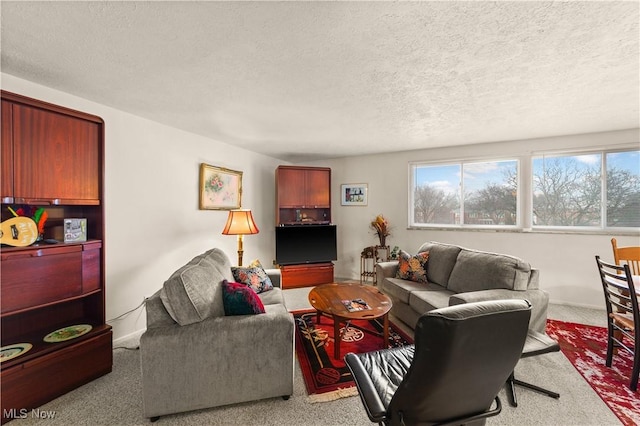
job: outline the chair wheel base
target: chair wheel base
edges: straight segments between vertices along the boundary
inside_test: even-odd
[[[507,394],[509,398],[511,407],[517,407],[517,401],[515,389],[515,384],[529,389],[546,395],[555,399],[559,399],[560,395],[559,393],[550,390],[516,379],[512,375],[507,382]]]

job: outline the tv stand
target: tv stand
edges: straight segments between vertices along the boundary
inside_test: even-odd
[[[280,265],[281,272],[282,286],[283,289],[306,287],[333,282],[334,278],[334,265],[330,262],[324,263],[299,264],[291,265]]]

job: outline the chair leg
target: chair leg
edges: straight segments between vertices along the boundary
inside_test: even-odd
[[[614,338],[615,334],[611,325],[609,328],[607,339],[607,350],[606,355],[605,364],[608,368],[612,366],[612,362],[614,349]]]
[[[515,389],[515,381],[514,374],[513,371],[507,380],[506,384],[507,388],[507,394],[509,401],[510,405],[514,407],[517,407],[517,399]]]
[[[513,372],[512,373],[506,382],[507,388],[507,393],[510,399],[510,403],[513,407],[517,407],[517,401],[515,389],[515,384],[529,389],[546,395],[553,398],[558,399],[560,396],[560,394],[556,392],[535,385],[516,379]]]
[[[637,389],[640,370],[640,352],[638,348],[639,343],[635,342],[636,347],[634,353],[634,359],[630,384],[630,389],[635,392]]]

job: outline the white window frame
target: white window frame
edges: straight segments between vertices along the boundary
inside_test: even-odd
[[[482,230],[512,232],[573,233],[598,234],[639,235],[640,227],[607,227],[607,154],[619,152],[639,151],[638,145],[624,145],[615,148],[607,147],[601,147],[584,150],[564,150],[558,151],[548,150],[504,157],[467,158],[435,161],[412,161],[408,163],[408,229]],[[517,161],[517,188],[516,225],[445,224],[434,224],[416,223],[414,219],[415,169],[420,166],[444,166],[459,165],[462,173],[464,164],[483,162],[500,162],[503,161]],[[544,155],[551,156],[576,156],[598,154],[602,155],[601,168],[601,226],[547,226],[533,225],[533,160]],[[461,198],[460,214],[464,217],[464,199]],[[461,194],[464,189],[464,180],[462,175],[459,182]]]
[[[521,171],[522,163],[521,158],[514,156],[499,158],[492,157],[433,162],[425,161],[417,161],[409,162],[408,173],[409,200],[408,217],[409,228],[420,229],[475,229],[498,230],[517,230],[522,229],[521,220],[522,203],[521,190],[522,178]],[[500,225],[464,224],[465,203],[464,196],[464,164],[508,162],[506,161],[516,161],[517,184],[516,193],[516,225]],[[459,166],[461,174],[459,183],[460,205],[460,214],[461,224],[416,223],[414,218],[415,170],[421,166],[433,167],[444,166]]]

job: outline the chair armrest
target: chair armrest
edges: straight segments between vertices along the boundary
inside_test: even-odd
[[[269,277],[274,287],[281,287],[281,270],[276,268],[271,268],[273,269],[265,269],[265,271]]]
[[[505,289],[490,289],[471,292],[458,293],[453,295],[449,298],[449,306],[465,303],[476,302],[491,300],[520,299],[526,299],[531,303],[532,307],[529,329],[544,334],[546,329],[546,325],[548,304],[549,297],[545,291],[538,289],[531,289],[522,291],[518,291]]]
[[[344,359],[355,380],[359,394],[368,416],[372,422],[381,423],[387,418],[387,411],[370,377],[360,359],[354,353],[348,353]]]

